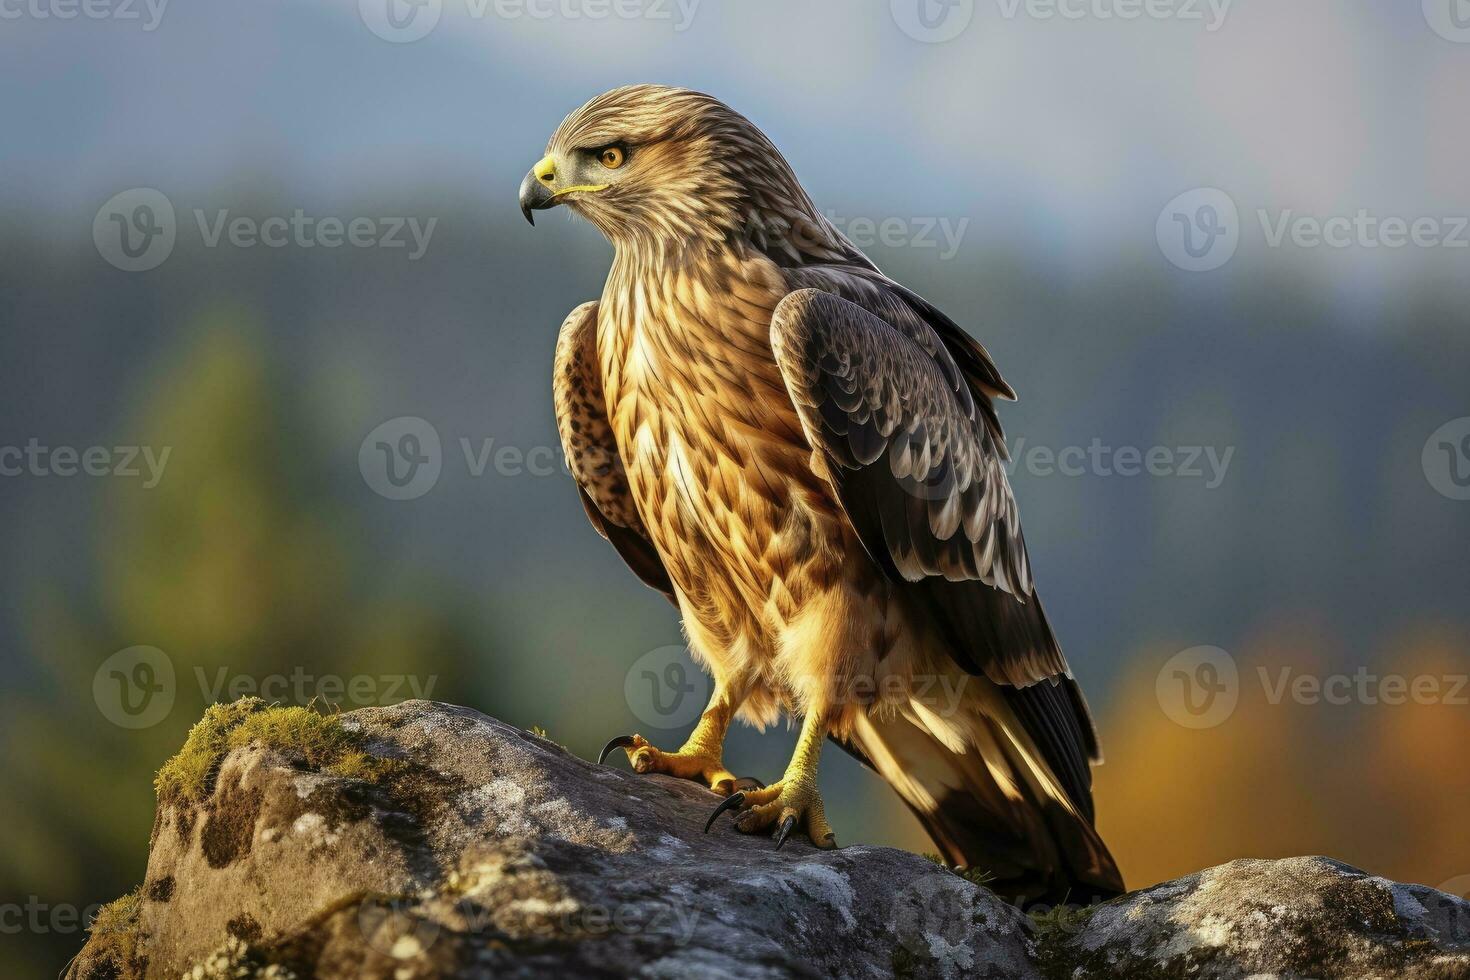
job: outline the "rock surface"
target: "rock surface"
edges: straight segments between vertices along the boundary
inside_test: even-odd
[[[383,978],[623,977],[1160,977],[1470,977],[1470,903],[1425,887],[1392,883],[1322,858],[1233,862],[1090,909],[1028,917],[977,886],[925,859],[899,850],[858,846],[821,852],[795,837],[778,853],[767,839],[740,836],[726,823],[701,833],[716,796],[693,783],[589,764],[542,738],[462,708],[419,701],[352,712],[335,722],[370,763],[334,764],[280,742],[233,744],[211,763],[197,799],[166,791],[161,798],[144,886],[101,916],[69,975],[80,980],[168,977]]]

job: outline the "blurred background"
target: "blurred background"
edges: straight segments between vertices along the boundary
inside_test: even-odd
[[[1033,564],[1053,622],[1098,715],[1108,759],[1096,773],[1100,825],[1133,887],[1238,857],[1325,853],[1386,876],[1469,891],[1470,604],[1470,127],[1470,10],[1459,0],[1396,4],[1178,0],[1141,9],[1123,0],[908,0],[787,4],[771,0],[258,0],[250,4],[29,0],[0,6],[0,576],[0,939],[9,976],[47,976],[81,945],[84,913],[141,882],[153,812],[152,776],[210,702],[242,695],[355,707],[428,695],[537,727],[582,756],[629,729],[677,745],[703,702],[671,608],[636,580],[586,522],[557,448],[548,381],[556,330],[567,310],[599,294],[611,251],[592,228],[553,211],[531,230],[516,209],[516,186],[563,115],[602,89],[640,80],[711,91],[750,117],[783,149],[818,204],[887,271],[944,309],[988,346],[1022,400],[1002,407]],[[887,787],[830,751],[822,779],[839,840],[931,849]],[[736,731],[725,756],[740,771],[772,779],[785,766],[793,733]]]

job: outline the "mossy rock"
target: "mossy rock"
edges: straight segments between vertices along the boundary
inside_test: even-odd
[[[310,707],[270,705],[254,697],[210,706],[189,733],[181,750],[161,767],[154,781],[159,804],[172,803],[198,804],[211,793],[220,764],[231,750],[254,745],[279,752],[308,768],[366,782],[378,782],[398,769],[396,761],[375,757],[364,751],[362,735],[345,727],[338,714],[325,714]]]

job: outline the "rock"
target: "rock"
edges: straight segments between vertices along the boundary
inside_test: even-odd
[[[1084,922],[1050,952],[1057,962],[1067,963],[1071,980],[1120,977],[1153,978],[1199,977],[1464,978],[1470,977],[1470,903],[1422,885],[1406,885],[1371,876],[1353,867],[1321,856],[1276,860],[1239,860],[1131,894],[1089,910]]]
[[[547,740],[462,708],[420,701],[329,716],[246,701],[212,708],[159,778],[160,798],[145,883],[103,911],[68,975],[76,980],[130,980],[141,977],[255,978],[751,977],[995,977],[1016,978],[1322,976],[1470,977],[1470,903],[1420,886],[1397,885],[1322,858],[1235,862],[1091,908],[1025,916],[984,889],[924,858],[894,849],[857,846],[822,852],[795,837],[778,853],[769,839],[738,835],[727,821],[701,832],[717,797],[694,783],[591,765]]]
[[[889,848],[855,847],[823,852],[794,837],[777,853],[770,839],[740,835],[724,820],[706,835],[701,828],[719,797],[691,782],[590,764],[547,740],[463,708],[418,701],[331,717],[336,745],[293,745],[301,726],[269,723],[280,711],[256,702],[214,712],[166,768],[144,886],[107,915],[74,965],[73,976],[90,980],[139,976],[387,978],[894,976],[1037,977],[1028,919],[998,899],[925,858]]]

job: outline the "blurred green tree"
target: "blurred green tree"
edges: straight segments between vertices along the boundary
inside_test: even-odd
[[[474,703],[476,652],[483,652],[483,633],[463,603],[421,586],[364,555],[363,531],[331,492],[326,468],[337,457],[296,407],[286,372],[274,372],[245,314],[221,312],[202,318],[178,350],[137,386],[128,432],[142,433],[157,458],[168,448],[163,477],[150,489],[140,480],[104,480],[96,509],[97,565],[86,586],[36,583],[27,651],[50,690],[35,698],[4,693],[0,765],[13,777],[0,799],[0,876],[10,883],[7,895],[35,896],[45,921],[107,901],[142,881],[153,810],[152,773],[176,748],[208,703],[251,692],[289,704],[318,695],[347,709],[436,693]],[[173,669],[172,706],[155,724],[130,729],[113,723],[106,697],[93,695],[98,669],[113,652],[142,644],[162,650]],[[5,958],[16,975],[44,975],[82,945],[80,926],[54,924],[6,938],[22,945]]]

